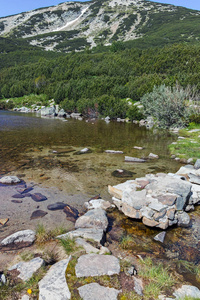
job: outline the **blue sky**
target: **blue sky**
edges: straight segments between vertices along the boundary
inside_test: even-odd
[[[19,13],[22,12],[27,11],[38,8],[49,6],[56,5],[62,2],[66,2],[63,0],[0,0],[0,17],[6,16]],[[156,2],[173,4],[178,6],[182,6],[193,9],[200,10],[200,0],[159,0],[161,1],[156,1]],[[80,2],[85,2],[85,0],[80,0]]]

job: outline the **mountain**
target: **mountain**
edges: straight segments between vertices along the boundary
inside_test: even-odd
[[[195,42],[200,40],[200,11],[191,10],[181,7],[142,0],[94,0],[86,2],[67,2],[54,6],[34,10],[6,17],[0,18],[0,36],[9,38],[14,40],[19,39],[24,39],[29,44],[33,46],[38,46],[46,50],[52,50],[60,52],[69,52],[73,50],[79,51],[101,45],[111,45],[113,42],[120,41],[131,43],[131,46],[145,47],[163,45],[170,43],[183,42]]]

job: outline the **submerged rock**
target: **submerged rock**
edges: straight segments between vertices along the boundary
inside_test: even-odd
[[[47,200],[47,197],[43,195],[40,193],[34,193],[36,194],[32,194],[31,197],[34,201],[39,202]]]
[[[62,202],[57,202],[52,204],[51,204],[47,206],[48,211],[49,210],[54,210],[52,211],[57,210],[62,210],[68,205]]]
[[[66,204],[64,208],[64,210],[63,210],[66,215],[67,218],[72,220],[73,221],[74,221],[78,218],[79,214],[78,210],[67,204]]]
[[[105,153],[114,154],[123,154],[123,151],[113,150],[105,150]]]
[[[85,148],[81,150],[74,153],[74,155],[79,155],[83,154],[92,153],[92,150],[88,148]]]
[[[125,162],[131,162],[142,163],[147,161],[144,159],[142,159],[134,157],[125,156]]]
[[[132,177],[135,173],[136,175],[136,173],[126,170],[122,169],[118,169],[114,171],[111,173],[112,176],[120,178]]]
[[[45,216],[47,213],[48,215],[48,213],[42,210],[37,210],[33,212],[30,218],[31,220],[41,218]]]
[[[164,231],[162,232],[161,232],[154,237],[155,242],[156,241],[160,241],[159,242],[163,243],[166,235],[166,232]]]

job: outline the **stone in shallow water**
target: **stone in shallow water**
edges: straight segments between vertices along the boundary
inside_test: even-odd
[[[93,209],[100,208],[105,210],[113,206],[112,205],[109,201],[106,201],[102,199],[95,199],[97,200],[93,199],[95,200],[89,200],[89,201],[84,203],[84,205],[88,210]]]
[[[65,208],[67,204],[66,204],[62,202],[58,202],[51,204],[47,206],[47,209],[50,210],[61,210]]]
[[[111,255],[88,254],[87,254],[80,257],[79,258],[75,268],[76,275],[78,278],[81,277],[98,276],[105,275],[109,275],[109,276],[120,273],[120,266],[119,261],[115,256]]]
[[[64,208],[64,210],[63,210],[66,215],[66,216],[69,220],[74,221],[78,218],[79,214],[78,210],[67,204],[66,204]]]
[[[21,180],[16,176],[5,176],[1,178],[0,179],[0,183],[6,184],[19,183]]]
[[[25,197],[25,196],[21,194],[15,194],[11,197],[16,198],[20,198],[18,199],[23,198]]]
[[[38,202],[47,200],[46,196],[45,196],[40,193],[34,193],[36,194],[32,194],[31,197],[34,201]]]
[[[64,300],[71,299],[71,294],[67,285],[66,278],[66,271],[69,261],[71,257],[67,258],[69,259],[62,260],[52,266],[42,280],[38,283],[39,287],[39,300]]]
[[[42,210],[37,210],[33,212],[30,218],[31,220],[41,218],[45,216],[47,213],[48,215],[48,213]]]
[[[123,169],[118,169],[114,171],[110,174],[113,176],[118,178],[122,178],[131,177],[135,174],[136,174],[136,173]]]
[[[156,241],[160,241],[159,242],[163,243],[166,235],[166,232],[164,231],[162,232],[161,232],[154,237],[155,242]]]
[[[12,248],[23,246],[28,246],[32,244],[35,240],[35,232],[31,230],[25,230],[23,231],[19,231],[9,236],[2,240],[0,245],[4,247],[6,246],[10,246]]]
[[[0,223],[1,225],[5,225],[9,220],[9,218],[3,218],[5,219],[0,219]]]
[[[11,200],[11,202],[16,203],[22,203],[24,201],[20,200]]]
[[[113,288],[104,287],[100,285],[97,283],[92,283],[79,287],[78,289],[80,296],[83,300],[105,300],[117,300],[118,295],[120,292],[120,291]]]
[[[37,257],[27,262],[22,262],[22,261],[16,264],[10,268],[9,267],[9,271],[15,270],[15,269],[20,273],[18,274],[20,275],[16,276],[24,281],[25,281],[29,280],[36,271],[43,265],[44,265],[44,261],[42,258],[38,257]]]
[[[141,163],[146,162],[146,160],[134,157],[125,156],[125,162],[132,162]]]

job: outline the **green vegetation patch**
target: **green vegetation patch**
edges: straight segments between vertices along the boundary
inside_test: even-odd
[[[169,145],[170,152],[177,157],[186,159],[193,158],[194,161],[200,158],[200,129],[200,124],[194,124],[191,123],[188,128],[179,130],[179,135],[185,138],[183,139],[179,139],[173,144]],[[192,131],[194,130],[199,130],[199,131]]]

